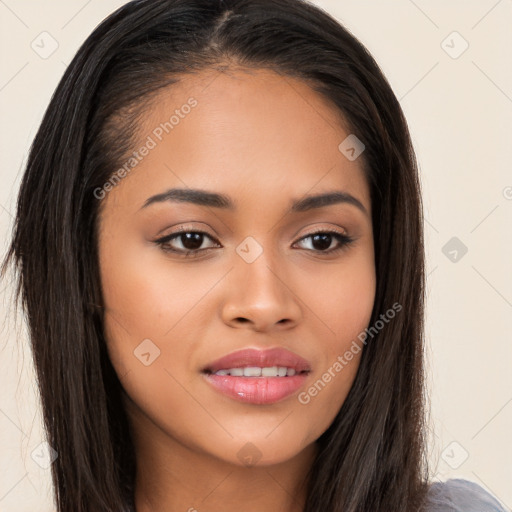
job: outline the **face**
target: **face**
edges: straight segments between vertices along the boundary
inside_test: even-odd
[[[338,147],[349,134],[332,106],[303,82],[262,70],[206,71],[186,78],[162,91],[138,127],[138,144],[120,172],[101,192],[99,256],[105,311],[105,329],[110,358],[126,392],[125,403],[137,439],[154,439],[162,448],[171,447],[238,465],[257,460],[260,465],[282,463],[305,451],[328,428],[345,400],[357,372],[361,351],[354,350],[354,340],[368,326],[375,296],[375,271],[369,188],[362,169],[362,158],[348,160]]]

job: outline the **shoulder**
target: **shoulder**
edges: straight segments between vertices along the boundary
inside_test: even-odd
[[[427,505],[424,511],[427,512],[507,512],[505,508],[488,492],[478,484],[464,479],[451,479],[444,482],[435,482],[430,485],[427,497]]]

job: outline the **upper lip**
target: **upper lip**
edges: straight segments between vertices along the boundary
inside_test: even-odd
[[[274,366],[292,368],[299,372],[311,370],[309,362],[291,351],[281,348],[276,348],[261,350],[250,348],[246,348],[233,352],[209,364],[202,371],[214,373],[222,369],[238,368],[251,366],[254,367],[272,367]]]

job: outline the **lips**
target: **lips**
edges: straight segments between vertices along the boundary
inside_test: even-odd
[[[244,349],[230,354],[207,365],[202,371],[203,377],[216,391],[232,399],[254,405],[272,404],[281,401],[297,392],[304,385],[308,375],[312,371],[309,362],[290,351],[280,348],[266,350]]]
[[[280,367],[293,368],[296,373],[307,372],[311,370],[310,364],[304,359],[290,351],[280,348],[276,348],[267,350],[245,349],[234,352],[211,363],[204,368],[202,372],[209,373],[214,373],[220,370],[233,368],[254,367],[266,368],[275,366]]]

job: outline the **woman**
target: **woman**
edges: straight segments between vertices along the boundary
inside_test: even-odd
[[[144,0],[128,3],[103,22],[84,43],[59,84],[33,144],[19,196],[15,233],[8,258],[19,270],[19,291],[26,309],[49,443],[58,455],[52,466],[58,511],[191,510],[362,511],[503,510],[495,499],[477,485],[458,480],[429,486],[425,452],[423,348],[424,265],[420,188],[415,159],[405,119],[392,90],[368,51],[334,19],[308,2],[291,0]]]

